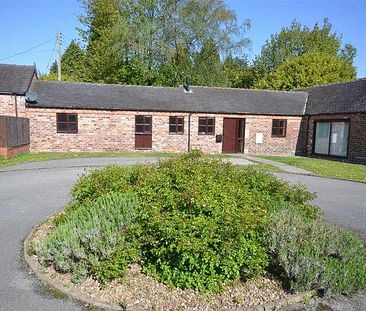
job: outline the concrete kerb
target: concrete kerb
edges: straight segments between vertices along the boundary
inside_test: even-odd
[[[27,264],[35,275],[41,282],[44,285],[52,288],[67,296],[72,299],[87,305],[93,306],[97,308],[111,310],[124,310],[118,304],[108,303],[101,302],[93,299],[78,291],[73,289],[66,288],[43,273],[38,267],[33,258],[28,254],[29,244],[34,234],[37,230],[45,221],[34,227],[24,240],[23,245],[23,251],[24,259]]]
[[[119,304],[102,302],[96,300],[74,289],[66,288],[42,272],[32,257],[28,254],[29,244],[38,228],[48,220],[45,220],[33,228],[26,237],[23,243],[23,255],[26,263],[37,278],[44,285],[51,288],[72,299],[80,303],[102,309],[119,311],[124,310]],[[278,310],[280,308],[307,301],[316,296],[316,291],[310,291],[304,293],[298,294],[291,297],[279,300],[266,304],[233,309],[229,310],[225,309],[221,311],[267,311]]]
[[[254,156],[248,155],[244,155],[243,158],[256,163],[261,164],[267,164],[275,166],[283,171],[287,173],[302,175],[311,176],[317,176],[317,175],[311,172],[304,169],[300,168],[284,163],[279,162],[272,160],[264,159]]]

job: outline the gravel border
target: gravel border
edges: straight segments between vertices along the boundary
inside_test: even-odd
[[[97,308],[111,310],[124,310],[120,304],[103,302],[94,299],[75,289],[65,287],[60,283],[48,276],[34,259],[28,254],[29,244],[37,230],[44,224],[50,220],[48,219],[34,227],[26,237],[23,243],[24,260],[30,268],[32,273],[45,285],[58,291],[62,294],[72,299],[87,305],[93,306]],[[271,302],[266,304],[232,309],[222,309],[222,311],[262,311],[277,310],[298,303],[308,301],[317,294],[313,291],[297,294],[290,297]]]

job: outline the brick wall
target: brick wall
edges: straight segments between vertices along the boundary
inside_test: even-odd
[[[297,140],[301,139],[300,132],[302,117],[293,117],[271,116],[246,116],[246,130],[245,153],[249,154],[258,155],[262,154],[265,155],[295,155],[299,147],[303,148],[301,143]],[[272,119],[287,119],[287,126],[286,137],[272,137]],[[257,133],[263,133],[263,143],[259,144],[256,143],[256,137]]]
[[[5,157],[3,158],[7,159],[22,153],[26,153],[29,152],[29,144],[25,145],[10,148],[6,147],[0,147],[0,156]]]
[[[186,152],[188,148],[188,127],[189,113],[165,113],[109,111],[77,110],[47,109],[27,108],[26,115],[30,120],[31,144],[31,152],[53,151],[57,152],[78,151],[110,151],[131,152],[135,150],[135,114],[152,115],[152,151],[161,152]],[[246,131],[245,152],[253,154],[271,154],[292,155],[296,152],[301,121],[301,117],[287,117],[287,138],[271,138],[272,119],[282,117],[262,116],[241,116],[246,118]],[[223,123],[224,117],[239,117],[235,115],[193,114],[191,118],[191,149],[199,149],[206,153],[222,153],[222,143],[216,143],[216,134],[223,134]],[[56,124],[56,114],[61,112],[78,113],[78,134],[63,134],[57,133]],[[198,135],[198,119],[200,117],[215,117],[215,135]],[[184,134],[169,134],[169,118],[172,115],[184,117]],[[263,144],[257,145],[254,137],[257,132],[263,133]]]
[[[23,96],[7,95],[0,95],[0,115],[12,116],[16,116],[15,101],[16,99],[17,103],[18,111],[18,116],[21,117],[25,117],[26,112],[25,105],[25,97]]]
[[[311,116],[309,122],[308,140],[307,147],[307,152],[308,156],[313,155],[313,145],[314,129],[314,125],[316,121],[330,120],[350,120],[349,136],[348,155],[347,160],[353,162],[362,163],[366,163],[366,113],[355,113],[353,114],[343,114],[325,115]]]
[[[153,129],[152,142],[153,146],[152,151],[179,152],[186,152],[188,145],[186,131],[184,135],[173,135],[169,134],[169,113],[129,112],[121,112],[82,110],[40,109],[28,108],[27,115],[30,120],[31,144],[31,152],[52,151],[59,152],[76,151],[88,152],[91,151],[111,151],[130,152],[135,150],[135,114],[153,115],[152,125]],[[56,113],[63,113],[61,112],[78,113],[78,134],[65,134],[57,133],[56,122]],[[173,115],[185,116],[185,129],[187,129],[187,122],[188,116],[178,113]]]

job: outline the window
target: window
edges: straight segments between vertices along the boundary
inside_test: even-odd
[[[71,133],[73,134],[78,133],[78,116],[77,114],[65,113],[57,113],[56,118],[57,116],[57,133]]]
[[[272,121],[272,137],[286,137],[286,134],[287,120],[281,119],[275,119],[273,120]]]
[[[215,118],[204,117],[200,117],[199,120],[199,130],[198,128],[199,134],[206,135],[214,135],[215,129]]]
[[[348,143],[349,129],[349,121],[324,121],[320,122],[315,122],[315,131],[314,152],[315,154],[336,156],[345,157],[347,156]]]
[[[172,116],[170,116],[169,119],[169,133],[172,134],[183,134],[184,132],[184,117]]]
[[[152,132],[152,117],[150,116],[136,115],[135,120],[135,133],[138,134],[151,134]]]

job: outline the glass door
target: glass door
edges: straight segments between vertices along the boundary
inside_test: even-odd
[[[348,152],[349,123],[349,121],[324,121],[320,122],[315,122],[315,132],[314,153],[321,155],[329,155],[333,156],[346,157]]]

